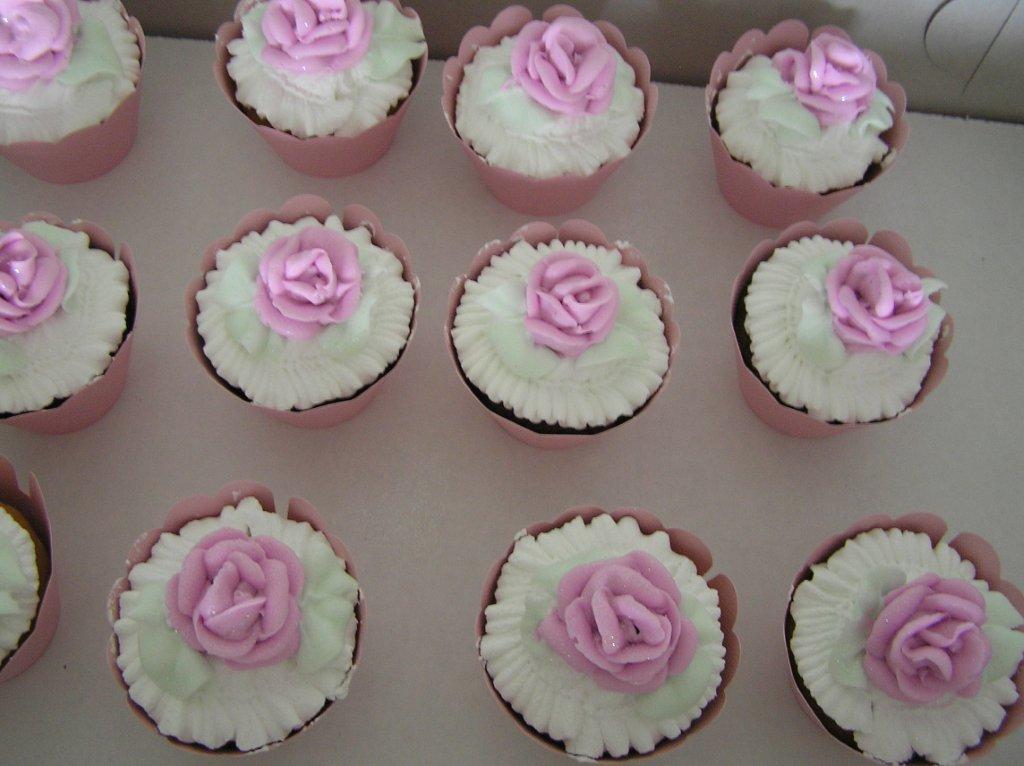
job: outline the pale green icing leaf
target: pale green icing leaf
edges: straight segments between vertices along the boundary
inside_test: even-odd
[[[314,672],[325,666],[344,651],[346,643],[346,629],[353,615],[351,606],[344,610],[327,609],[324,604],[317,607],[304,608],[300,627],[301,635],[300,647],[296,659],[298,669],[304,673]]]
[[[985,670],[984,680],[986,683],[1013,676],[1024,655],[1024,633],[1007,627],[989,622],[982,627],[991,644],[991,658]]]
[[[684,613],[691,622],[697,631],[700,645],[718,643],[721,639],[721,629],[718,623],[706,610],[695,597],[684,597],[682,606]]]
[[[922,286],[925,296],[930,296],[936,292],[949,288],[946,284],[940,280],[931,277],[922,279]]]
[[[779,98],[764,101],[759,108],[759,116],[767,122],[773,123],[795,137],[802,139],[819,139],[821,134],[821,127],[816,117],[796,100]]]
[[[518,375],[525,379],[540,379],[554,371],[560,362],[558,355],[550,349],[535,344],[521,320],[496,321],[487,328],[489,340],[504,364],[509,367],[516,370]]]
[[[987,624],[1000,625],[1009,628],[1017,628],[1024,624],[1024,618],[1001,592],[991,590],[984,593],[986,604]]]
[[[21,611],[18,605],[14,600],[10,593],[4,590],[0,590],[0,617],[17,614]]]
[[[67,269],[67,280],[64,294],[62,298],[61,306],[65,311],[69,309],[70,300],[77,290],[80,278],[80,269],[79,260],[77,256],[77,251],[65,249],[58,251],[58,256],[65,265]]]
[[[229,311],[225,314],[225,324],[229,336],[246,350],[250,354],[256,354],[263,350],[267,343],[271,331],[262,323],[255,309],[251,306],[242,306]]]
[[[364,296],[361,300],[357,311],[345,321],[328,326],[316,337],[316,341],[328,352],[342,356],[349,356],[357,352],[364,347],[371,333],[371,322],[372,308],[376,301],[376,296]]]
[[[929,307],[927,316],[928,320],[927,326],[920,338],[904,353],[907,357],[912,358],[918,355],[926,352],[930,352],[929,344],[936,336],[943,320],[946,314],[945,310],[938,304],[932,303]]]
[[[646,349],[633,331],[616,325],[610,334],[603,342],[593,345],[577,358],[575,364],[578,369],[584,370],[602,365],[629,362],[641,363],[646,359],[647,355]]]
[[[300,647],[296,659],[299,670],[305,673],[314,672],[325,666],[345,650],[347,639],[347,629],[354,615],[354,606],[358,596],[358,584],[345,570],[325,541],[310,547],[303,557],[302,563],[306,577],[300,601],[302,616],[300,627],[301,633]]]
[[[835,681],[842,686],[864,689],[868,689],[868,680],[864,670],[860,653],[854,655],[833,653],[829,662],[830,673]]]
[[[145,673],[160,689],[181,700],[186,700],[203,687],[213,674],[211,666],[205,658],[186,644],[177,633],[164,625],[147,624],[140,626],[138,637],[140,663]]]
[[[511,319],[525,316],[526,308],[525,294],[526,290],[524,284],[520,282],[507,282],[488,290],[479,296],[479,305],[498,317]]]
[[[217,300],[224,308],[229,309],[252,305],[256,289],[256,279],[259,263],[259,256],[254,257],[240,257],[233,259],[227,267],[220,270],[220,278],[215,289],[215,296]]]
[[[104,77],[116,78],[123,74],[123,68],[116,50],[104,24],[94,19],[82,19],[79,34],[68,67],[56,78],[63,84],[73,86]]]
[[[810,298],[803,301],[801,316],[796,328],[796,341],[807,360],[823,370],[834,370],[841,366],[847,358],[846,348],[834,331],[831,313],[818,299]]]
[[[670,677],[662,687],[653,692],[637,696],[636,713],[652,721],[661,721],[676,718],[695,707],[702,699],[715,674],[715,667],[712,659],[704,648],[699,648],[692,661],[683,673]]]
[[[426,50],[422,28],[417,20],[402,15],[393,4],[379,1],[373,11],[374,17],[374,26],[370,45],[365,59],[371,77],[377,79],[390,79],[407,62],[421,57]]]
[[[0,339],[0,377],[15,375],[19,372],[24,369],[28,362],[28,358],[24,351],[20,346],[5,339]]]
[[[854,122],[852,129],[861,136],[871,133],[878,135],[892,127],[894,106],[888,96],[880,90],[876,90],[875,95],[868,109]]]

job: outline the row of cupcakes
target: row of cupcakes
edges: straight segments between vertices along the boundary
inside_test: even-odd
[[[338,214],[322,198],[301,195],[276,211],[258,210],[244,217],[232,234],[210,245],[186,297],[189,347],[212,378],[242,401],[297,426],[332,427],[358,414],[379,391],[379,384],[400,361],[413,335],[421,290],[406,245],[365,208],[351,204]],[[631,244],[612,241],[595,225],[575,219],[557,227],[537,221],[483,247],[451,290],[444,336],[461,381],[513,436],[539,447],[579,445],[634,418],[664,390],[682,336],[669,287],[651,272],[642,254]],[[820,436],[899,417],[938,385],[945,371],[953,324],[936,299],[944,285],[913,263],[907,242],[892,232],[869,233],[855,220],[798,224],[756,246],[735,285],[731,309],[741,392],[755,413],[774,428],[795,436]],[[100,418],[114,403],[125,383],[138,297],[130,251],[93,224],[31,214],[17,224],[0,224],[0,411],[10,424],[51,434],[77,430]]]
[[[236,481],[213,496],[194,496],[175,505],[162,525],[137,539],[109,596],[110,666],[138,718],[177,745],[204,753],[252,752],[275,746],[305,730],[347,694],[366,634],[366,604],[351,556],[310,503],[294,497],[280,514],[267,487]],[[486,577],[476,631],[478,653],[494,696],[527,734],[558,751],[589,760],[619,759],[674,748],[716,718],[740,661],[736,592],[728,576],[712,573],[712,553],[695,534],[666,527],[647,510],[578,508],[520,532]],[[785,614],[786,656],[798,702],[838,741],[879,762],[954,764],[981,754],[1024,720],[1020,691],[1024,678],[1024,594],[1000,577],[998,558],[989,543],[969,533],[948,540],[946,523],[932,514],[919,513],[897,518],[869,516],[818,546],[794,579]],[[44,499],[34,476],[23,493],[10,464],[0,460],[0,682],[12,679],[41,657],[56,629],[59,612],[55,563]]]
[[[592,197],[649,130],[659,101],[648,58],[608,22],[590,23],[570,6],[556,5],[536,19],[521,5],[504,9],[488,27],[472,27],[443,71],[443,106],[446,120],[488,189],[503,203],[529,215],[554,215],[579,207]],[[750,220],[777,227],[819,217],[879,175],[902,149],[907,137],[905,92],[889,80],[879,56],[856,47],[842,31],[828,26],[811,32],[799,21],[785,21],[768,32],[750,31],[715,61],[705,95],[712,150],[722,192],[733,207]],[[427,47],[417,13],[396,0],[241,0],[234,18],[217,31],[215,75],[224,94],[284,161],[299,172],[335,178],[365,170],[387,152],[426,65]],[[128,17],[118,0],[11,0],[0,44],[0,154],[42,179],[59,182],[89,181],[122,161],[135,138],[145,42],[139,23]]]

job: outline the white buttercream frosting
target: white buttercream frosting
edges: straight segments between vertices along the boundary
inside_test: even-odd
[[[534,246],[520,240],[507,252],[494,257],[476,279],[468,280],[454,318],[452,337],[461,368],[468,379],[493,402],[501,404],[522,419],[576,430],[607,425],[636,412],[658,390],[668,369],[668,346],[658,297],[650,290],[640,286],[640,269],[623,265],[621,251],[582,243],[554,241]],[[614,327],[608,337],[575,358],[560,356],[550,349],[535,343],[525,327],[527,278],[532,267],[545,256],[563,250],[586,257],[617,285],[620,301]]]
[[[79,391],[104,373],[122,342],[126,326],[126,310],[129,296],[128,271],[124,264],[103,250],[91,248],[88,234],[68,230],[39,221],[32,221],[19,227],[40,237],[53,246],[68,269],[67,289],[61,307],[49,318],[27,331],[0,339],[0,413],[9,414],[38,410]]]
[[[456,104],[456,129],[478,154],[493,165],[536,178],[548,178],[563,175],[591,175],[607,162],[626,156],[637,138],[645,108],[644,94],[635,84],[635,72],[616,51],[617,64],[612,102],[608,110],[600,114],[569,115],[552,111],[532,100],[523,88],[512,83],[511,58],[515,38],[507,37],[497,46],[480,47],[465,69]]]
[[[140,51],[136,37],[129,29],[121,0],[94,0],[90,2],[79,0],[77,4],[82,19],[69,66],[50,82],[40,82],[24,91],[10,91],[0,87],[0,145],[26,141],[55,142],[76,131],[103,122],[135,90],[141,75]]]
[[[719,594],[707,584],[690,559],[672,551],[666,532],[645,535],[631,516],[615,521],[606,513],[585,524],[579,516],[563,526],[533,537],[522,531],[499,576],[494,602],[485,609],[486,625],[478,650],[496,690],[531,727],[563,743],[568,753],[582,758],[621,757],[632,751],[647,754],[664,738],[674,739],[687,730],[717,693],[725,663],[724,635],[720,626]],[[555,603],[559,579],[577,565],[621,556],[634,551],[645,551],[666,567],[682,593],[683,609],[699,632],[699,648],[688,669],[654,692],[643,694],[623,694],[601,689],[589,675],[575,671],[554,650],[536,636],[536,628]]]
[[[176,534],[164,532],[153,547],[149,560],[135,565],[129,573],[130,588],[120,595],[120,616],[114,626],[118,641],[118,663],[132,699],[156,723],[161,734],[214,749],[230,745],[247,752],[281,740],[317,716],[327,703],[346,698],[356,640],[358,587],[324,536],[305,522],[296,522],[263,510],[256,498],[247,498],[214,516],[189,522]],[[271,666],[242,670],[229,669],[222,660],[193,651],[168,625],[163,595],[171,578],[178,573],[186,556],[203,537],[223,527],[238,528],[253,537],[270,536],[286,544],[297,555],[306,576],[300,598],[302,643],[296,656]],[[330,651],[311,645],[310,636],[316,634],[328,640]]]
[[[975,578],[975,567],[942,541],[934,547],[927,534],[906,531],[873,529],[849,540],[824,563],[813,566],[811,577],[800,583],[793,596],[791,611],[795,626],[790,645],[800,678],[821,710],[845,730],[852,732],[859,749],[885,763],[905,763],[917,754],[943,766],[962,763],[965,750],[978,744],[986,732],[996,731],[1004,720],[1006,707],[1017,701],[1018,692],[1012,679],[1024,647],[1024,635],[1015,630],[1024,621],[1003,594],[990,590],[987,583]],[[884,594],[927,573],[970,582],[985,596],[987,619],[982,629],[1005,650],[994,651],[977,696],[949,694],[930,704],[910,706],[892,698],[870,683],[862,667],[868,627],[879,611]]]
[[[36,559],[36,549],[30,534],[13,519],[6,509],[0,506],[0,664],[4,661],[19,645],[31,625],[39,605],[39,576]]]
[[[895,417],[913,402],[931,365],[931,355],[944,313],[935,306],[929,326],[921,340],[902,354],[893,355],[879,351],[846,351],[832,329],[824,278],[826,271],[854,247],[853,243],[830,240],[818,235],[799,239],[777,250],[757,266],[744,299],[747,314],[744,325],[750,340],[751,361],[759,376],[786,405],[807,411],[816,419],[834,422],[869,422]],[[936,289],[941,283],[928,281],[928,289]]]
[[[715,113],[721,138],[733,157],[748,164],[767,181],[779,187],[792,187],[818,193],[848,187],[862,180],[871,164],[884,162],[890,156],[890,147],[879,137],[893,124],[892,103],[882,91],[877,90],[869,108],[852,123],[821,127],[813,113],[800,103],[792,86],[785,82],[766,56],[761,55],[752,57],[742,68],[729,73],[726,87],[719,92]]]
[[[267,5],[264,1],[257,3],[242,16],[243,35],[229,43],[228,71],[236,86],[236,98],[276,128],[303,138],[332,135],[352,137],[381,122],[411,91],[413,80],[413,64],[427,51],[420,19],[406,17],[389,2],[363,2],[373,17],[373,30],[369,49],[363,59],[351,68],[325,73],[297,73],[279,69],[264,61],[261,55],[268,42],[260,27]]]
[[[408,340],[414,303],[414,287],[403,278],[403,265],[394,254],[372,243],[370,231],[362,226],[346,231],[337,216],[331,216],[323,223],[309,216],[291,225],[273,220],[263,232],[252,232],[216,255],[215,268],[206,274],[206,287],[197,294],[198,309],[197,328],[204,342],[203,349],[221,378],[241,390],[254,403],[279,410],[306,409],[330,401],[349,397],[380,377],[399,356]],[[357,248],[362,280],[362,293],[357,310],[347,320],[330,326],[310,340],[287,339],[265,326],[260,320],[253,302],[260,259],[274,241],[310,227],[322,227],[343,233]]]

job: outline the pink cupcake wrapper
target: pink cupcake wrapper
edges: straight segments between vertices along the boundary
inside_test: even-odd
[[[93,180],[105,174],[120,164],[130,151],[136,138],[142,85],[142,69],[134,91],[102,122],[76,131],[55,142],[29,141],[0,145],[0,155],[29,174],[41,180],[56,184],[71,184]],[[125,15],[129,28],[136,37],[140,52],[140,64],[144,64],[146,43],[144,33],[137,19]]]
[[[797,675],[790,645],[793,628],[790,610],[794,593],[799,584],[811,576],[811,566],[823,563],[849,540],[872,529],[895,529],[926,534],[935,546],[947,535],[948,527],[942,518],[927,512],[917,512],[894,518],[882,514],[868,516],[851,525],[846,531],[829,537],[816,547],[794,579],[787,600],[784,640],[792,689],[801,708],[820,728],[849,749],[873,762],[882,763],[861,751],[848,742],[836,737],[830,729],[839,727],[812,703]],[[1015,586],[1002,578],[999,558],[993,546],[983,538],[973,533],[960,533],[947,543],[963,558],[974,564],[977,578],[986,581],[992,590],[1003,594],[1019,612],[1024,613],[1024,594]],[[990,752],[998,740],[1024,724],[1024,694],[1018,700],[1006,709],[1006,716],[999,730],[993,733],[987,732],[979,744],[964,753],[972,761]],[[1024,691],[1024,662],[1012,678],[1019,691]],[[1018,631],[1024,632],[1024,627],[1018,627]]]
[[[15,228],[31,221],[42,221],[68,230],[82,232],[89,236],[91,246],[104,251],[121,261],[128,271],[129,285],[129,299],[126,328],[122,343],[115,352],[106,370],[93,381],[55,406],[13,415],[0,415],[0,421],[24,430],[51,435],[67,434],[86,428],[101,419],[114,405],[123,391],[127,377],[138,310],[138,290],[132,252],[126,243],[118,248],[109,234],[99,226],[89,221],[76,220],[66,224],[59,218],[49,213],[38,212],[25,215],[17,222],[0,221],[0,232]]]
[[[310,215],[322,223],[335,212],[329,202],[315,195],[300,195],[290,199],[278,210],[260,209],[247,214],[240,222],[231,236],[219,239],[206,249],[201,264],[202,273],[190,283],[186,291],[187,339],[193,354],[210,377],[221,387],[231,392],[235,397],[274,418],[298,427],[311,428],[330,428],[354,417],[366,408],[379,392],[379,383],[397,367],[413,339],[421,292],[419,280],[412,271],[410,254],[406,245],[399,237],[386,231],[378,217],[370,210],[360,205],[347,205],[340,213],[342,224],[347,231],[363,225],[370,231],[373,243],[393,253],[403,265],[403,279],[414,287],[414,301],[409,334],[404,347],[390,367],[376,379],[351,397],[314,406],[304,410],[279,410],[254,404],[219,376],[203,350],[203,341],[197,330],[198,306],[195,295],[206,286],[206,273],[214,268],[217,253],[238,242],[249,233],[263,231],[271,221],[293,223]]]
[[[481,249],[470,263],[469,271],[455,280],[450,292],[447,317],[444,327],[445,343],[459,379],[478,402],[482,404],[501,427],[514,437],[530,446],[552,449],[570,448],[591,442],[618,426],[612,425],[592,433],[546,433],[534,430],[494,412],[475,390],[463,373],[452,337],[455,314],[464,293],[466,280],[477,278],[494,257],[508,251],[518,242],[523,241],[536,245],[556,240],[575,241],[621,251],[623,265],[637,268],[641,271],[640,285],[654,292],[660,301],[666,338],[669,346],[668,368],[659,387],[641,407],[627,419],[632,420],[651,404],[667,386],[681,337],[681,331],[674,319],[674,301],[668,285],[661,278],[652,275],[641,251],[626,243],[612,243],[598,227],[591,223],[579,219],[567,221],[558,227],[542,222],[532,222],[520,227],[508,240],[490,242]]]
[[[769,426],[783,434],[803,438],[819,438],[866,426],[874,423],[831,423],[818,420],[803,410],[794,408],[782,403],[761,379],[753,368],[747,365],[735,325],[736,312],[758,265],[772,255],[775,250],[801,238],[819,234],[829,239],[873,244],[887,251],[920,277],[933,277],[932,271],[914,264],[909,244],[896,232],[881,229],[869,238],[866,226],[854,219],[839,219],[820,226],[807,220],[787,227],[776,239],[765,239],[755,247],[733,286],[729,320],[733,323],[733,341],[740,391],[752,411]],[[901,417],[920,405],[945,377],[949,366],[947,355],[953,336],[953,318],[946,314],[932,352],[930,368],[915,399],[897,418]],[[941,296],[935,295],[932,299],[938,304]]]
[[[462,39],[458,54],[448,59],[443,70],[443,91],[442,106],[448,124],[484,184],[499,201],[511,208],[527,215],[548,216],[562,214],[582,206],[594,197],[605,180],[615,172],[626,158],[622,158],[605,163],[594,173],[587,176],[567,175],[546,179],[538,179],[489,164],[458,133],[455,126],[456,101],[466,66],[472,61],[479,47],[498,45],[503,38],[515,35],[533,19],[532,11],[518,5],[505,8],[495,18],[489,27],[477,26],[470,29]],[[645,94],[645,109],[638,136],[633,145],[634,150],[650,129],[658,104],[658,89],[651,81],[651,67],[647,56],[638,48],[629,48],[620,30],[609,22],[599,20],[596,24],[609,42],[636,72],[636,84]],[[582,13],[567,5],[555,5],[543,13],[543,20],[550,22],[561,16],[581,17]]]
[[[742,35],[730,51],[720,54],[713,65],[705,94],[710,141],[720,190],[731,206],[742,216],[756,223],[778,229],[804,219],[817,219],[852,196],[883,173],[905,146],[909,131],[905,117],[907,98],[902,86],[887,80],[887,69],[881,58],[874,51],[866,51],[874,66],[878,77],[877,87],[890,98],[894,107],[894,124],[881,137],[891,148],[891,152],[883,161],[880,170],[856,185],[824,193],[816,193],[798,189],[778,187],[767,181],[748,165],[733,158],[715,127],[713,111],[719,91],[724,88],[729,74],[739,69],[754,55],[770,55],[787,48],[805,49],[811,39],[823,33],[831,33],[848,40],[849,36],[842,30],[832,26],[820,27],[811,34],[802,22],[791,19],[778,23],[766,34],[757,28]]]
[[[198,495],[186,498],[172,507],[162,526],[144,533],[133,544],[128,553],[125,574],[114,583],[107,602],[108,621],[112,628],[120,615],[120,595],[131,588],[128,574],[135,565],[149,559],[153,547],[164,532],[177,533],[189,522],[202,518],[218,516],[224,507],[237,505],[244,498],[253,497],[257,499],[265,511],[276,513],[273,493],[264,485],[247,481],[236,481],[226,485],[214,495]],[[301,498],[290,498],[285,518],[309,523],[312,528],[324,534],[336,555],[345,561],[347,573],[358,580],[352,557],[339,538],[326,531],[323,517],[311,503]],[[256,750],[244,752],[232,747],[211,750],[196,743],[186,743],[171,737],[164,737],[172,744],[195,753],[221,755],[247,755],[272,749],[302,733],[319,720],[334,702],[329,700],[319,713],[284,739]],[[156,733],[157,727],[142,708],[128,696],[128,687],[117,664],[119,649],[116,634],[112,634],[107,649],[108,663],[117,682],[124,691],[131,711],[148,727]],[[365,600],[361,586],[356,607],[357,627],[351,672],[355,673],[361,654],[366,618]]]
[[[236,9],[234,20],[221,25],[215,36],[214,76],[222,92],[239,113],[246,118],[271,149],[289,166],[300,173],[316,177],[337,178],[360,173],[379,161],[390,147],[401,124],[413,94],[422,77],[428,56],[426,52],[414,63],[412,84],[409,93],[383,121],[354,136],[348,137],[334,135],[309,138],[301,138],[261,122],[254,121],[250,112],[238,102],[235,95],[236,87],[227,70],[227,64],[231,57],[227,47],[231,41],[242,36],[241,16],[254,4],[251,0],[243,0]],[[399,0],[389,0],[406,17],[418,19],[418,14],[410,8],[404,8]]]
[[[709,586],[719,593],[720,625],[724,635],[725,665],[716,695],[687,730],[675,739],[663,739],[650,753],[640,754],[633,751],[623,758],[604,757],[596,760],[603,762],[635,760],[661,754],[680,746],[685,740],[711,723],[725,707],[726,689],[736,674],[741,655],[739,639],[734,630],[738,609],[738,602],[735,587],[727,575],[719,574],[707,580]],[[667,533],[671,549],[676,553],[687,557],[693,561],[699,574],[704,578],[713,565],[712,554],[706,545],[694,534],[685,530],[665,527],[657,517],[645,509],[629,508],[607,511],[597,507],[589,506],[570,509],[552,521],[533,524],[525,529],[525,534],[535,536],[563,526],[578,516],[588,523],[596,517],[606,513],[617,521],[628,516],[636,520],[642,532],[648,535],[661,531]],[[475,626],[477,650],[485,631],[486,622],[485,609],[494,602],[497,584],[502,568],[510,556],[515,545],[515,540],[491,568],[484,583],[480,609]],[[492,695],[512,718],[523,733],[554,752],[565,755],[566,751],[558,741],[533,729],[496,690],[481,657],[485,680]]]
[[[33,623],[27,635],[23,637],[21,643],[0,665],[0,683],[9,681],[25,671],[41,658],[49,646],[58,626],[60,610],[60,603],[57,574],[58,568],[52,543],[51,527],[44,498],[35,475],[30,473],[27,493],[20,488],[14,466],[4,457],[0,455],[0,501],[18,510],[30,525],[49,555],[50,561],[50,577],[42,583],[42,594]]]

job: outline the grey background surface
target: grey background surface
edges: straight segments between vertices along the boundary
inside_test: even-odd
[[[674,753],[650,764],[861,764],[816,729],[789,694],[781,620],[790,579],[819,541],[866,514],[927,509],[946,517],[952,529],[978,531],[996,544],[1007,578],[1024,585],[1022,445],[1024,286],[1024,127],[913,114],[908,149],[885,177],[835,213],[903,232],[917,255],[951,285],[944,301],[958,322],[949,377],[920,410],[904,420],[821,442],[797,441],[767,430],[745,406],[735,386],[728,301],[732,280],[754,245],[772,232],[735,216],[715,188],[700,88],[662,86],[662,106],[646,142],[579,216],[597,222],[610,237],[634,242],[674,290],[684,337],[671,383],[651,410],[594,445],[559,454],[533,450],[507,437],[461,387],[444,351],[441,330],[450,283],[484,242],[510,233],[528,220],[495,202],[479,183],[440,115],[440,64],[431,63],[390,154],[362,176],[334,181],[305,178],[282,165],[217,90],[210,73],[212,44],[154,38],[150,43],[138,144],[122,166],[93,184],[51,187],[0,163],[0,219],[40,209],[96,221],[134,248],[142,296],[128,387],[118,405],[92,429],[64,437],[43,437],[0,426],[0,454],[39,476],[54,522],[64,608],[56,640],[38,666],[0,689],[0,734],[4,764],[199,764],[138,724],[106,667],[106,596],[135,537],[160,522],[175,501],[244,478],[268,484],[281,503],[296,494],[312,500],[353,553],[368,600],[365,653],[347,698],[310,731],[253,764],[564,764],[519,733],[487,692],[472,640],[482,580],[519,529],[576,505],[641,506],[701,536],[738,589],[742,660],[721,718]],[[185,345],[184,292],[207,244],[232,230],[243,214],[305,192],[367,205],[407,242],[424,289],[420,324],[408,352],[375,403],[355,421],[322,433],[296,430],[251,411],[207,379]],[[985,764],[1008,766],[1024,763],[1024,732],[1016,732]]]
[[[630,44],[643,48],[651,59],[656,79],[689,84],[704,84],[716,55],[730,48],[741,33],[751,28],[765,29],[786,18],[801,18],[812,27],[829,24],[845,28],[859,44],[877,51],[887,63],[891,77],[907,88],[911,109],[1024,122],[1024,4],[1017,0],[577,0],[572,3],[591,19],[605,18],[620,26]],[[148,34],[211,38],[218,25],[231,17],[238,0],[124,0],[126,7],[139,18]],[[421,16],[433,59],[447,57],[456,51],[463,34],[471,25],[486,24],[513,0],[408,0]],[[538,14],[555,0],[519,0]]]

